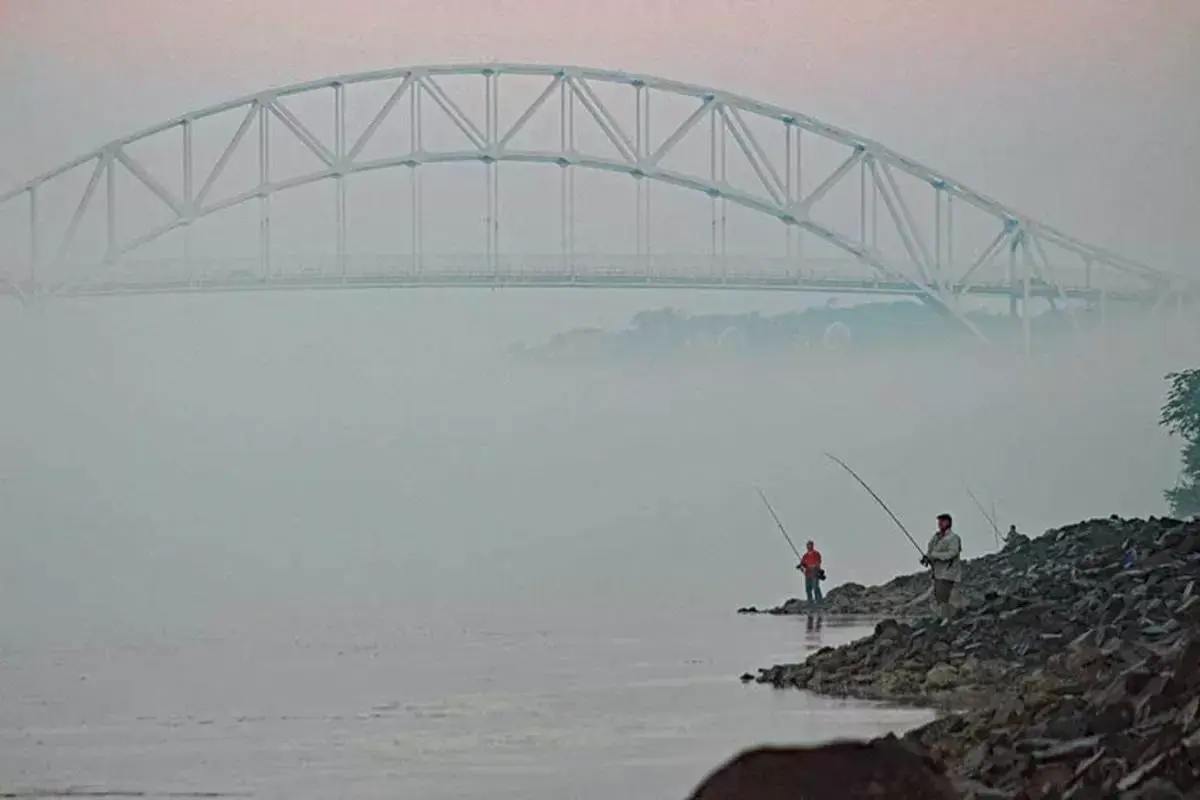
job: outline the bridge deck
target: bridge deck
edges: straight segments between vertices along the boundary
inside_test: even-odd
[[[28,284],[19,287],[24,294],[39,293],[62,297],[78,296],[255,291],[392,288],[557,288],[660,289],[771,291],[921,296],[921,290],[908,282],[857,277],[799,276],[772,274],[680,275],[625,271],[551,272],[426,271],[409,273],[390,271],[373,273],[327,274],[315,273],[262,276],[239,274],[183,278],[82,281],[40,286],[32,293]],[[1029,296],[1042,299],[1066,297],[1085,301],[1152,302],[1154,297],[1134,291],[1105,291],[1084,287],[1055,287],[1041,282],[1030,285]],[[1021,297],[1023,292],[1002,284],[971,284],[970,295],[997,298]]]

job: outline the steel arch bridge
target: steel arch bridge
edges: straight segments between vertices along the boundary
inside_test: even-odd
[[[872,140],[793,111],[733,93],[650,76],[572,66],[493,63],[407,67],[340,76],[268,90],[187,114],[115,141],[0,195],[0,212],[18,210],[26,242],[8,247],[0,273],[10,293],[67,294],[414,285],[710,287],[903,294],[915,296],[973,328],[964,311],[970,297],[1003,297],[1028,325],[1032,301],[1070,308],[1123,300],[1157,305],[1194,296],[1197,288],[1178,277],[1073,238]],[[421,166],[457,162],[478,162],[487,172],[486,252],[450,258],[425,253],[422,244]],[[498,165],[507,162],[561,166],[560,253],[535,255],[501,254]],[[411,253],[361,258],[348,248],[346,183],[355,174],[400,167],[411,174]],[[628,175],[636,183],[637,251],[631,256],[599,256],[576,252],[574,167]],[[288,273],[272,244],[272,200],[279,194],[323,180],[335,184],[336,251]],[[711,198],[712,220],[709,253],[687,256],[653,252],[649,184],[673,185]],[[209,216],[250,202],[259,205],[258,253],[222,276],[198,267],[189,246],[191,228]],[[787,241],[783,257],[731,257],[726,246],[726,209],[736,205],[778,221]],[[209,168],[199,170],[194,131],[206,120],[223,115],[239,120]],[[166,216],[146,230],[129,232],[122,194],[127,183],[152,196]],[[282,133],[315,158],[313,169],[289,176],[278,175],[271,143]],[[223,196],[213,190],[241,150],[253,150],[256,176],[249,188]],[[387,88],[356,135],[350,136],[346,94],[364,85]],[[332,136],[321,135],[291,107],[298,97],[332,96]],[[185,239],[182,258],[144,260],[136,280],[124,268],[148,245],[180,231]],[[54,232],[44,198],[70,174],[87,175]],[[136,154],[142,144],[167,141],[178,149],[169,180]],[[664,100],[689,103],[689,113],[660,130],[652,127],[652,115]],[[841,156],[814,178],[808,155],[814,141],[841,148]],[[531,147],[519,141],[535,117],[550,115],[554,140]],[[78,238],[83,221],[104,212],[98,246],[80,257]],[[515,78],[541,82],[534,99],[507,104],[503,88]],[[466,104],[444,86],[454,79],[469,79],[482,103]],[[841,259],[815,259],[805,254],[806,239],[842,253]],[[427,121],[435,115],[448,122],[456,137],[429,137]],[[407,137],[383,134],[390,118],[407,116]],[[699,166],[681,167],[672,159],[684,149],[703,154]],[[600,145],[583,143],[582,128],[590,127]],[[748,180],[733,178],[735,158]],[[502,105],[512,118],[502,123]]]

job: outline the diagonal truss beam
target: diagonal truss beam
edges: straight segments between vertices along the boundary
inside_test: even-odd
[[[347,155],[347,160],[354,161],[375,135],[379,128],[392,112],[397,104],[412,87],[415,81],[413,74],[409,73],[404,78],[400,85],[394,90],[351,148]]]
[[[741,115],[735,107],[721,105],[720,110],[724,123],[737,144],[750,163],[753,170],[765,189],[769,192],[774,200],[781,205],[786,203],[786,191],[784,183],[772,163]]]
[[[889,204],[889,211],[893,212],[894,221],[906,240],[906,249],[910,240],[918,255],[914,259],[928,278],[933,269],[934,261],[900,189],[889,165],[885,162],[881,162],[876,173],[877,178],[881,174],[887,185],[887,189],[899,214],[898,218]]]
[[[881,178],[881,169],[876,160],[871,159],[869,166],[875,186],[883,200],[910,261],[919,271],[923,280],[929,283],[934,282],[929,270],[927,262],[918,251],[906,221],[900,212],[898,198],[892,194],[892,187]]]
[[[584,79],[569,75],[567,81],[577,98],[626,161],[633,163],[637,161],[636,148],[612,115]]]
[[[499,140],[498,147],[503,150],[521,130],[527,125],[529,121],[547,102],[557,91],[561,91],[562,79],[557,76],[551,80],[537,97],[521,114]]]
[[[121,148],[115,149],[114,156],[115,160],[120,162],[127,170],[164,203],[179,217],[184,213],[181,204],[165,187],[146,171],[144,167]]]
[[[60,264],[74,241],[79,226],[91,203],[104,171],[110,168],[110,162],[99,156],[96,160],[96,165],[82,195],[53,258],[52,265],[56,266]]]
[[[488,138],[462,110],[434,79],[431,75],[423,75],[417,78],[419,85],[435,102],[446,114],[460,131],[467,136],[473,145],[480,150],[486,150],[488,146]]]
[[[230,141],[218,159],[208,176],[203,183],[194,201],[195,206],[202,206],[217,179],[219,179],[259,112],[260,107],[257,100],[249,104],[244,118]]]
[[[1006,223],[964,274],[958,278],[959,287],[958,292],[961,294],[970,289],[969,279],[982,266],[993,262],[996,254],[1001,251],[1012,235],[1014,226]]]
[[[845,159],[826,179],[804,198],[787,206],[789,214],[799,219],[807,217],[814,206],[827,196],[829,192],[839,184],[864,158],[864,151],[856,150]]]
[[[294,115],[292,111],[276,100],[264,101],[265,108],[285,125],[299,141],[305,145],[311,152],[327,166],[333,166],[336,160],[334,154],[319,140],[317,136]]]
[[[1066,292],[1055,274],[1039,237],[1035,233],[1022,237],[1021,243],[1024,257],[1031,268],[1040,274],[1043,280],[1052,286],[1058,298],[1062,302],[1068,313],[1074,329],[1079,330],[1079,322],[1074,305],[1070,302]]]
[[[668,154],[704,119],[712,112],[716,101],[711,95],[704,98],[699,106],[661,143],[659,147],[644,160],[643,165],[648,166],[656,166]]]

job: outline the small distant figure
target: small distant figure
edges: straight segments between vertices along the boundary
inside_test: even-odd
[[[810,540],[806,542],[806,550],[796,569],[802,570],[804,574],[806,597],[809,605],[819,605],[824,601],[820,583],[825,576],[822,566],[822,557],[819,551],[815,549],[814,542]]]
[[[953,609],[950,601],[954,590],[961,579],[961,540],[952,528],[953,521],[950,514],[945,513],[937,515],[937,529],[930,541],[925,555],[921,559],[921,565],[932,567],[933,591],[938,613],[943,620],[948,620],[952,615]]]
[[[1122,564],[1122,569],[1131,569],[1137,565],[1138,556],[1136,548],[1131,541],[1127,541],[1124,546],[1124,550]]]
[[[1004,538],[1004,549],[1010,549],[1029,542],[1031,538],[1018,532],[1015,525],[1011,525]]]

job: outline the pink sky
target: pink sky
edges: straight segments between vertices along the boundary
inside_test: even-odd
[[[804,70],[806,78],[851,83],[903,74],[906,81],[960,86],[1001,74],[1017,79],[1101,69],[1133,82],[1164,72],[1184,76],[1187,44],[1200,27],[1200,7],[1188,0],[1104,0],[846,0],[750,0],[740,3],[706,0],[608,0],[601,14],[596,3],[548,3],[525,0],[473,0],[446,2],[255,0],[107,0],[80,4],[71,0],[0,0],[5,49],[89,70],[141,71],[151,67],[188,65],[194,77],[229,75],[230,67],[316,73],[332,60],[339,65],[358,54],[375,63],[476,59],[589,62],[630,68],[709,67],[719,79],[733,70],[742,82],[771,83],[780,70]]]
[[[1161,250],[1176,260],[1200,248],[1193,221],[1200,212],[1200,187],[1180,175],[1200,175],[1200,50],[1200,2],[1193,0],[849,0],[611,0],[606,3],[548,3],[529,0],[462,0],[455,2],[248,0],[0,0],[0,100],[10,111],[0,128],[0,149],[28,155],[0,159],[0,181],[13,181],[124,133],[192,108],[273,85],[338,73],[403,64],[486,59],[578,63],[648,72],[743,91],[853,128],[1088,238],[1135,251]]]

